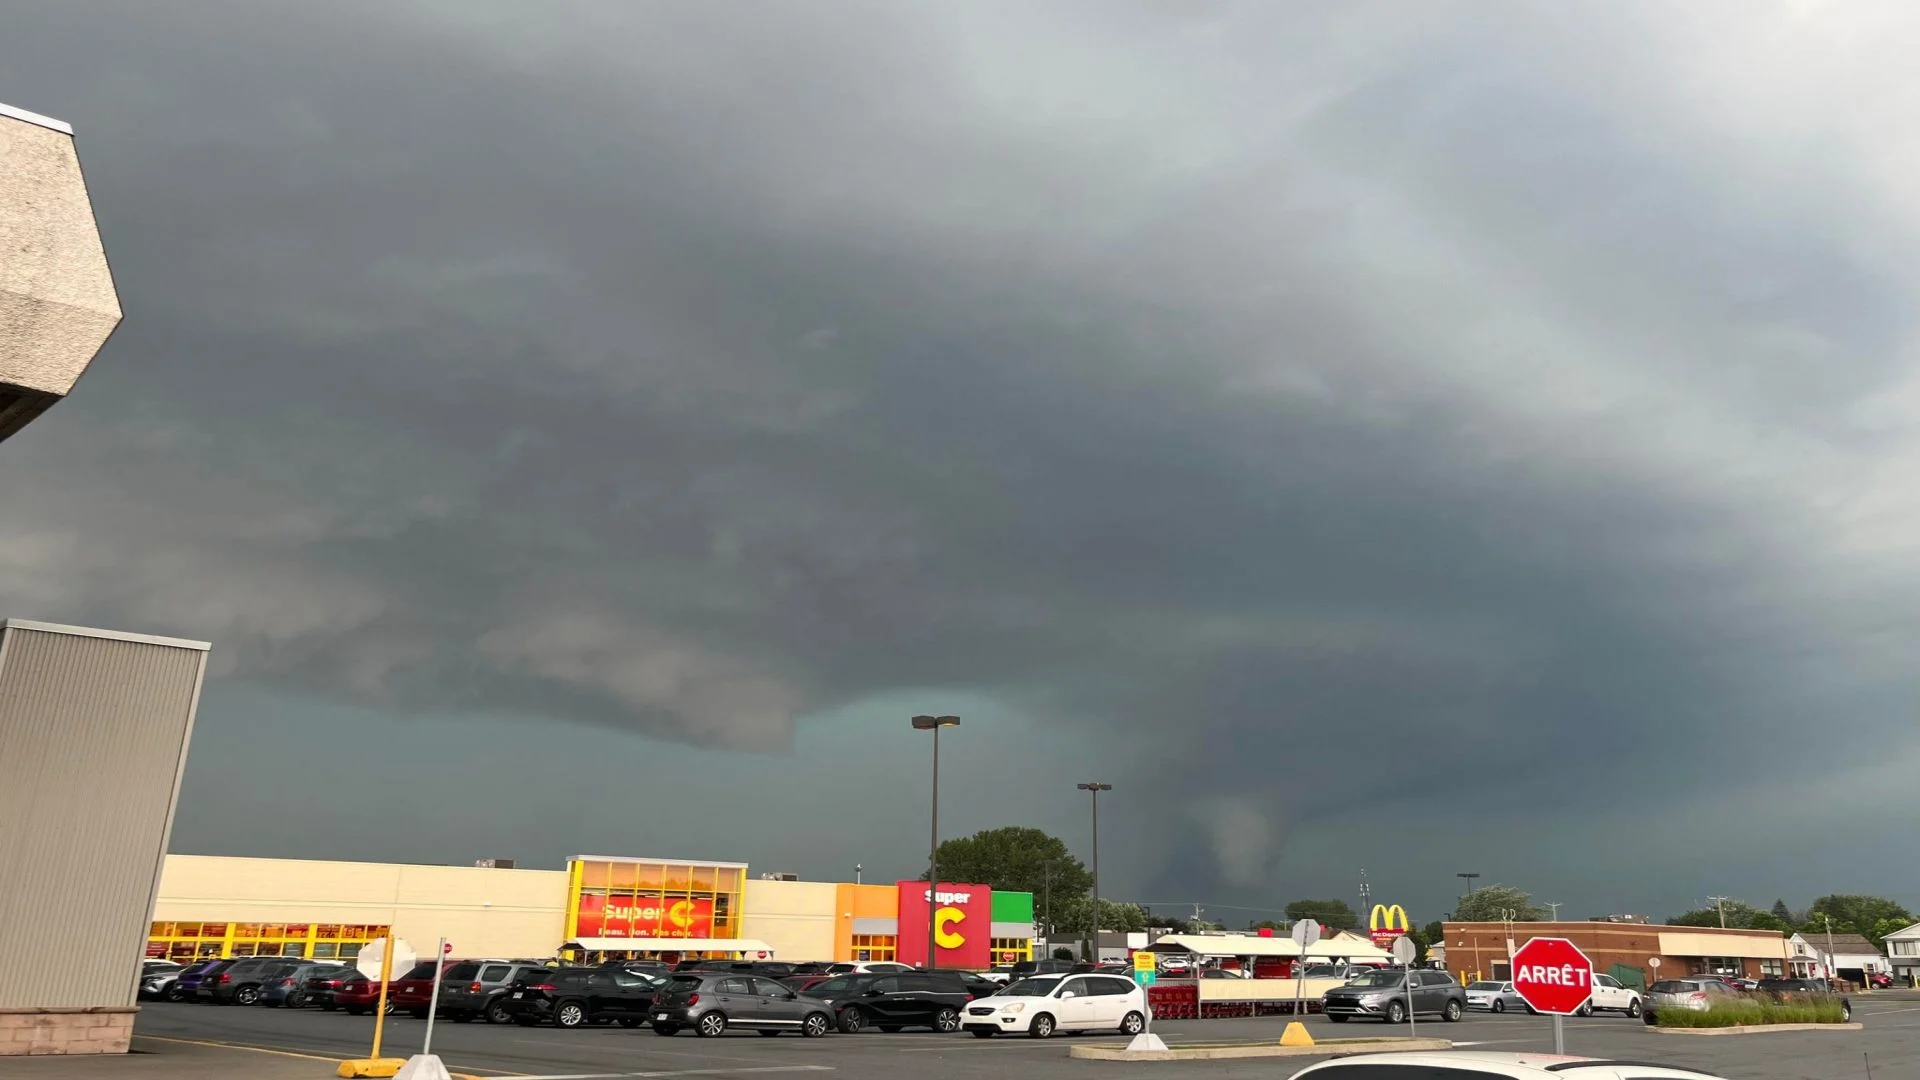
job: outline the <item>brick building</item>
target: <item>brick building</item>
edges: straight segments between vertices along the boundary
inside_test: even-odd
[[[1775,931],[1690,927],[1608,921],[1565,921],[1557,922],[1444,922],[1446,967],[1464,982],[1479,979],[1509,979],[1511,953],[1531,937],[1561,937],[1572,941],[1588,955],[1597,972],[1611,974],[1625,982],[1645,984],[1657,979],[1708,973],[1735,974],[1750,978],[1785,974],[1789,951],[1786,937]]]

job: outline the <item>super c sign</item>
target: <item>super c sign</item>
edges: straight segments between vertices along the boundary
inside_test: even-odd
[[[1410,929],[1407,913],[1400,905],[1377,905],[1372,908],[1369,917],[1370,938],[1375,945],[1382,948],[1390,948],[1395,939],[1406,934]]]
[[[923,881],[898,882],[898,923],[896,959],[902,963],[921,964],[926,958],[929,904],[932,904],[936,952],[935,963],[938,967],[985,969],[991,966],[991,889],[983,885],[941,883],[936,890]]]
[[[672,898],[659,896],[583,893],[580,897],[575,937],[634,938],[703,938],[711,936],[714,908],[710,898]]]

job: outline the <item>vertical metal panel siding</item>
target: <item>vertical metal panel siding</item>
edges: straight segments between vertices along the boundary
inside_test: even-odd
[[[206,654],[200,650],[15,628],[0,643],[0,973],[0,1007],[132,1005],[185,745]]]

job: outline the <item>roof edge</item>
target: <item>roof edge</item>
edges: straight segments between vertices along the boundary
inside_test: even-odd
[[[65,122],[2,103],[0,103],[0,115],[47,128],[70,136],[74,134],[71,126]]]
[[[9,618],[0,624],[0,628],[115,640],[195,650],[205,652],[211,650],[211,643],[152,635]]]

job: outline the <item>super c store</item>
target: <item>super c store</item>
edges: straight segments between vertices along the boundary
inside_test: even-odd
[[[614,956],[762,956],[787,960],[896,960],[917,964],[923,959],[928,922],[926,882],[869,885],[755,878],[744,863],[577,856],[558,870],[168,855],[165,862],[146,953],[171,958],[267,954],[347,959],[389,930],[420,948],[444,936],[462,956],[547,957],[562,953]],[[934,897],[938,964],[981,969],[1032,958],[1033,895],[944,882]]]

